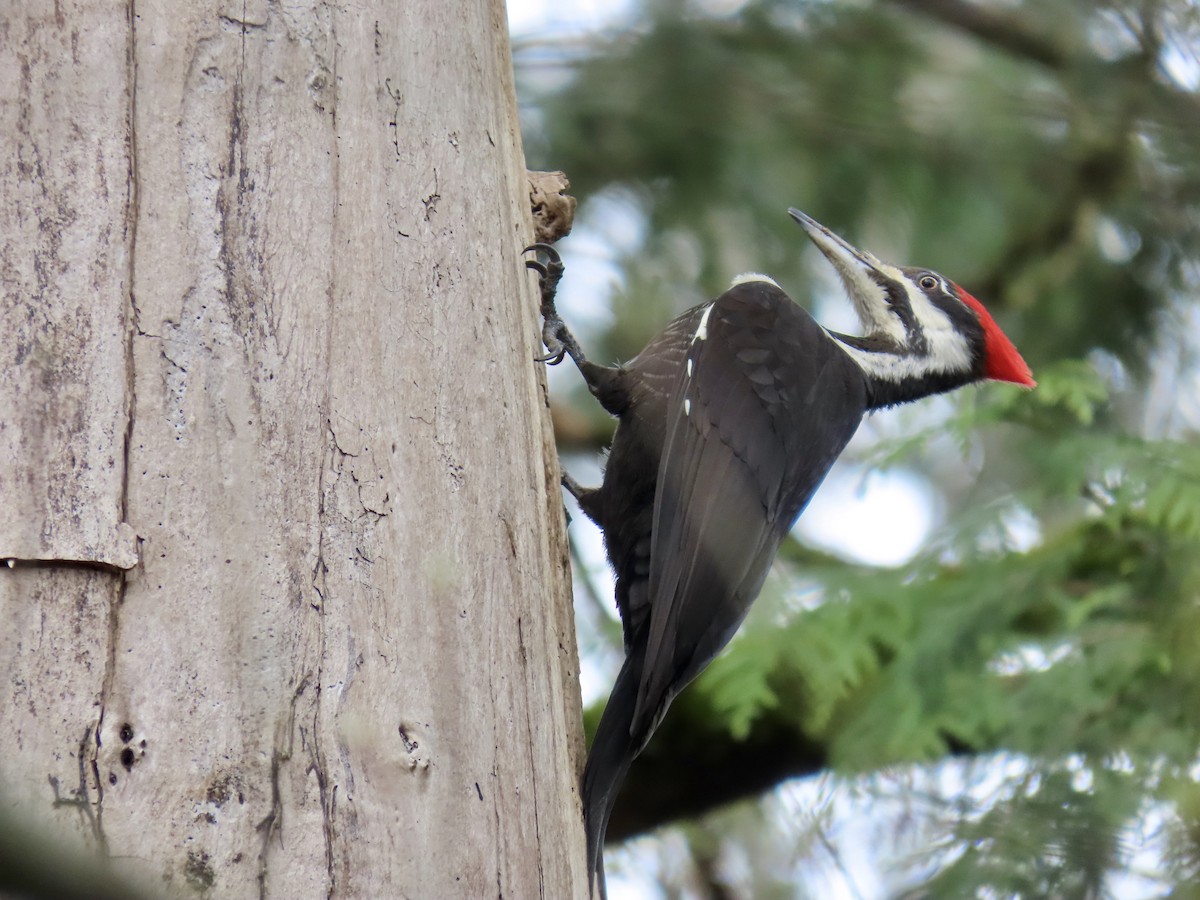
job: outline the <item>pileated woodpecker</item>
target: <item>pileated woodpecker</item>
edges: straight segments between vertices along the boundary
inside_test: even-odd
[[[564,474],[563,484],[604,532],[607,554],[616,574],[616,603],[622,619],[626,657],[600,722],[586,764],[582,789],[588,848],[589,885],[599,872],[600,897],[606,897],[601,850],[610,814],[630,764],[647,743],[673,699],[731,639],[758,593],[780,544],[868,412],[989,378],[1034,387],[1031,370],[979,301],[945,277],[928,269],[892,266],[855,247],[797,209],[788,210],[838,272],[861,321],[863,337],[824,330],[770,278],[756,273],[739,276],[724,294],[677,317],[627,365],[609,368],[589,361],[556,310],[553,297],[564,269],[556,252],[544,243],[527,249],[547,255],[526,263],[540,274],[545,361],[555,365],[570,354],[599,403],[619,419],[601,487],[586,489]]]

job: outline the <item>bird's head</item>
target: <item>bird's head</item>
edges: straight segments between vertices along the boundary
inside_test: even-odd
[[[837,270],[861,320],[864,333],[861,338],[833,333],[874,384],[882,406],[950,389],[969,382],[986,379],[1010,382],[1031,388],[1035,385],[1031,370],[980,301],[937,272],[917,267],[897,267],[881,261],[869,252],[858,249],[804,213],[793,208],[788,211]]]

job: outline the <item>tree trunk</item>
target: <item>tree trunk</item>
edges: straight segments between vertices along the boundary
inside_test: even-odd
[[[233,897],[568,897],[586,893],[576,779],[582,749],[575,649],[556,465],[536,347],[536,301],[519,253],[531,232],[503,5],[495,0],[355,4],[244,2],[165,4],[38,0],[9,13],[0,37],[0,272],[5,326],[0,335],[0,557],[13,560],[0,574],[0,670],[8,695],[0,706],[0,803],[60,839],[72,831],[154,889]]]

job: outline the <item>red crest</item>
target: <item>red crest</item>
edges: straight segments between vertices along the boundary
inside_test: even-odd
[[[976,313],[985,333],[985,375],[987,379],[1010,382],[1031,388],[1036,385],[1030,368],[1011,341],[1002,331],[981,302],[959,286],[954,285],[960,299]]]

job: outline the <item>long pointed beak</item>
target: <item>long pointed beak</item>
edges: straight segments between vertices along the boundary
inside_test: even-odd
[[[794,208],[789,208],[788,213],[806,232],[810,238],[837,270],[866,329],[887,328],[890,324],[888,320],[889,296],[884,284],[895,280],[896,270],[870,253],[857,248],[808,215]]]

